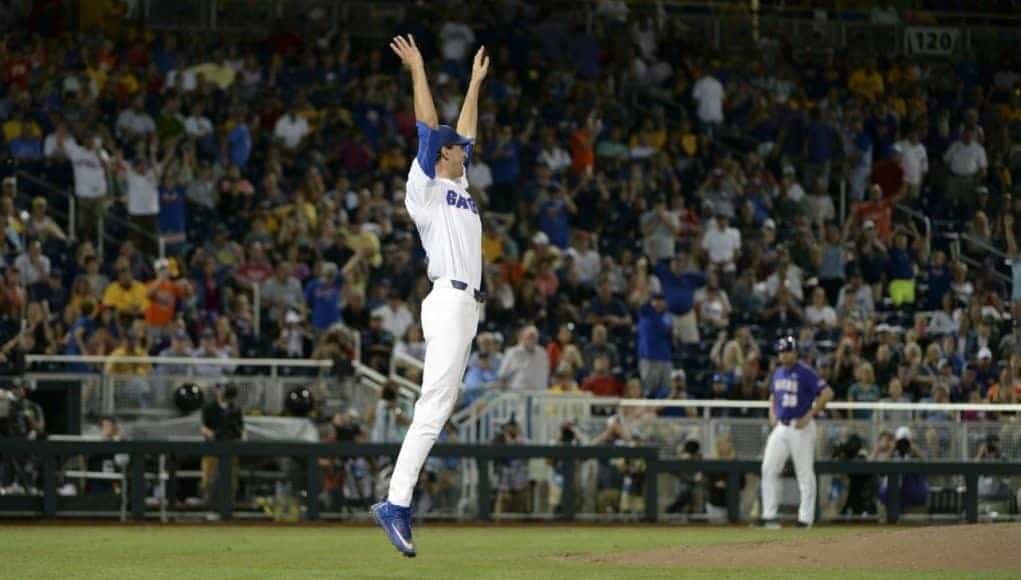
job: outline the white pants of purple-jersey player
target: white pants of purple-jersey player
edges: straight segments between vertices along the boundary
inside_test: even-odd
[[[800,494],[798,521],[809,527],[814,521],[816,498],[816,481],[814,469],[814,461],[816,437],[816,425],[814,419],[800,429],[796,428],[794,420],[787,425],[778,422],[767,439],[762,464],[762,519],[767,522],[776,521],[781,488],[780,475],[788,458],[792,459],[794,466]]]

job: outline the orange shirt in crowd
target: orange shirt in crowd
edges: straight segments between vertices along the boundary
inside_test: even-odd
[[[148,306],[145,311],[145,319],[147,324],[153,326],[164,326],[173,320],[176,309],[176,301],[184,297],[184,292],[180,286],[171,280],[157,280],[149,283],[147,288],[150,298]]]
[[[856,203],[854,209],[854,214],[859,227],[863,226],[864,222],[871,219],[875,224],[878,237],[884,241],[888,241],[892,233],[892,200],[889,198],[885,198],[878,201],[865,201]]]

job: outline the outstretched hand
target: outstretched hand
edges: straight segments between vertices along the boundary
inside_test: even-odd
[[[399,36],[394,37],[390,44],[391,48],[401,61],[405,67],[412,71],[425,69],[422,57],[413,37],[410,33],[406,38]]]
[[[472,69],[472,81],[477,82],[481,82],[487,75],[489,67],[489,58],[485,51],[485,47],[481,46],[475,54]]]

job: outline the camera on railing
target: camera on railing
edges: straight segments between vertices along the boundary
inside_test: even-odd
[[[11,383],[0,386],[0,437],[21,438],[27,438],[31,431],[31,425],[30,418],[21,402],[16,390],[24,388],[23,379],[17,378]]]

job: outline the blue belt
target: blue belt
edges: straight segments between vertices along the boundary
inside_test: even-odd
[[[457,280],[449,280],[451,286],[456,289],[469,293],[478,303],[484,303],[488,297],[486,293],[470,287],[467,283]]]

